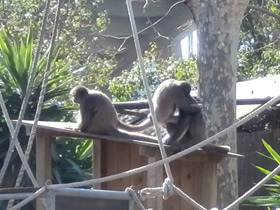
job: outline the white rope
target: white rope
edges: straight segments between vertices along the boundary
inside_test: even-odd
[[[36,180],[28,163],[26,159],[17,137],[16,137],[14,141],[10,140],[9,150],[13,151],[14,146],[15,146],[18,152],[20,158],[22,162],[24,167],[26,170],[29,177],[31,181],[34,186],[38,187],[37,181]],[[5,104],[1,91],[0,92],[0,104],[2,111],[4,115],[5,120],[7,123],[8,128],[10,132],[10,133],[14,133],[15,131],[11,121],[7,110]],[[2,181],[5,175],[5,171],[2,171],[1,169],[0,177],[0,181]],[[12,152],[9,152],[11,153],[7,153],[5,160],[8,159],[9,161],[12,155]],[[9,163],[10,162],[4,161],[2,168],[7,168]]]
[[[133,186],[126,188],[125,192],[129,193],[132,197],[138,208],[142,210],[153,210],[151,209],[146,209],[142,203],[141,202],[139,198],[139,196]]]
[[[54,47],[54,44],[57,32],[59,19],[59,14],[62,4],[63,0],[59,0],[58,6],[56,14],[54,26],[50,45],[50,49],[48,57],[47,65],[46,70],[44,73],[42,85],[39,100],[38,102],[33,124],[28,142],[27,148],[25,152],[25,155],[28,161],[36,133],[38,123],[43,105],[45,93],[46,93],[47,83],[48,78],[50,70],[52,60],[52,56]],[[22,166],[15,186],[15,188],[19,186],[23,176],[24,172],[24,168]]]
[[[249,114],[248,115],[224,130],[193,146],[180,152],[161,160],[154,162],[153,163],[136,168],[125,171],[114,175],[110,175],[105,177],[83,181],[65,184],[60,184],[48,185],[48,189],[50,190],[64,188],[79,187],[84,186],[88,186],[92,185],[106,182],[134,175],[162,165],[165,163],[173,161],[186,155],[200,148],[222,136],[227,132],[238,127],[243,124],[250,120],[257,115],[267,108],[269,106],[274,104],[280,100],[280,95],[278,96],[273,98],[263,105]],[[176,193],[180,194],[182,192],[178,189],[175,189]],[[185,196],[183,191],[181,195],[185,197],[184,198],[185,200],[189,196]],[[35,196],[33,199],[37,198]]]
[[[11,140],[12,144],[7,153],[2,167],[0,173],[0,186],[2,182],[7,169],[14,147],[14,143],[16,146],[16,150],[17,148],[20,157],[22,158],[20,154],[22,151],[22,155],[23,153],[19,143],[17,139],[21,125],[25,112],[31,92],[31,88],[33,87],[36,69],[37,69],[37,64],[39,59],[39,55],[43,42],[43,37],[46,26],[47,17],[50,5],[51,0],[47,0],[46,5],[45,3],[45,8],[42,26],[41,27],[41,31],[39,40],[35,54],[34,61],[32,62],[32,66],[28,81],[28,82],[25,94],[20,111],[18,119],[13,133],[10,128],[10,132],[12,137]],[[27,172],[29,177],[31,180],[33,185],[36,186],[34,182],[33,177],[29,172],[28,168],[25,168]],[[2,105],[5,106],[5,104]]]
[[[246,192],[240,197],[232,203],[222,210],[228,210],[233,208],[241,203],[254,193],[267,182],[271,179],[273,178],[273,176],[277,174],[280,170],[280,165],[278,165],[275,169],[266,176],[259,182],[249,190]]]
[[[51,65],[54,46],[55,41],[59,23],[59,19],[60,11],[62,4],[63,0],[59,0],[56,13],[54,25],[52,35],[50,46],[46,70],[45,70],[43,78],[41,90],[39,100],[38,102],[33,124],[29,138],[26,151],[25,152],[25,156],[28,161],[33,144],[36,133],[37,127],[44,101],[44,97],[46,92],[48,82],[48,78],[50,70]],[[23,177],[25,169],[22,164],[15,186],[16,188],[19,187]],[[13,199],[11,200],[10,200],[8,204],[8,208],[12,207],[15,200]]]
[[[196,202],[196,201],[186,194],[172,183],[170,179],[166,178],[164,182],[162,187],[150,188],[145,188],[140,191],[140,196],[142,200],[145,200],[149,198],[160,197],[162,196],[164,200],[167,200],[172,194],[176,193],[180,196],[185,200],[196,208],[200,210],[207,210],[203,206]]]
[[[130,19],[131,27],[133,35],[135,46],[141,72],[144,85],[147,96],[151,114],[155,130],[159,145],[162,158],[162,159],[166,159],[167,155],[164,147],[162,142],[161,133],[159,128],[157,119],[155,113],[151,95],[148,82],[145,71],[144,62],[142,54],[138,35],[134,16],[132,7],[131,2],[131,0],[126,0],[129,18]],[[168,163],[164,163],[165,170],[168,177],[172,182],[173,180],[172,172]]]
[[[145,200],[149,198],[159,197],[163,197],[164,200],[167,200],[174,192],[173,185],[172,181],[168,178],[167,177],[163,183],[162,187],[149,188],[145,188],[141,190],[140,191],[140,195],[142,200]]]
[[[46,192],[47,188],[45,185],[44,187],[43,187],[38,190],[33,194],[27,198],[20,202],[14,206],[10,208],[6,209],[9,210],[16,210],[22,207],[28,203],[35,199],[39,196]]]

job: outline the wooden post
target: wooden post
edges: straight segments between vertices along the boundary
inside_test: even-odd
[[[101,141],[97,139],[96,139],[94,140],[93,140],[92,157],[92,170],[93,178],[100,178],[101,176]],[[93,187],[95,189],[101,189],[101,185],[99,182],[98,184],[94,184]]]
[[[151,188],[152,187],[161,187],[164,180],[163,179],[163,167],[161,166],[153,168],[152,168],[147,171],[147,187]],[[162,199],[161,197],[156,197],[147,200],[147,206],[150,208],[160,210],[163,208]],[[157,156],[159,155],[155,155],[153,156],[148,157],[148,164],[155,162],[161,159]]]
[[[161,187],[164,181],[164,173],[163,166],[157,166],[159,167],[152,168],[147,171],[147,187],[150,188],[157,187]],[[139,155],[148,157],[147,164],[149,164],[157,161],[161,159],[161,156],[158,149],[146,147],[147,146],[143,146],[139,147]],[[151,198],[147,200],[147,205],[148,207],[153,209],[162,210],[163,208],[163,201],[161,197],[154,197],[156,198]]]
[[[37,129],[36,142],[36,178],[39,186],[44,186],[46,181],[47,180],[52,178],[52,156],[51,139],[50,132],[49,132]],[[36,210],[45,210],[45,208],[39,198],[36,201]]]
[[[213,161],[209,162],[204,162],[202,166],[202,171],[201,178],[202,186],[201,205],[202,205],[209,209],[212,208],[217,207],[217,182],[217,165],[218,163],[214,158]]]

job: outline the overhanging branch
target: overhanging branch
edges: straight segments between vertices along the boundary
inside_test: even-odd
[[[270,16],[275,18],[280,21],[280,16],[266,9],[256,6],[252,5],[248,5],[247,8],[250,9],[258,11],[266,14]]]

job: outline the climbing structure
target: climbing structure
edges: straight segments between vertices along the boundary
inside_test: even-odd
[[[213,155],[197,152],[198,149],[222,136],[231,130],[236,128],[251,119],[269,106],[279,101],[280,96],[274,98],[241,120],[222,131],[203,141],[183,151],[176,153],[163,145],[151,101],[151,97],[146,79],[141,51],[135,24],[133,12],[131,5],[131,0],[127,0],[127,5],[136,49],[153,119],[158,139],[158,143],[153,144],[145,142],[120,139],[114,140],[114,137],[84,134],[68,129],[71,124],[66,126],[60,123],[56,126],[38,121],[46,88],[47,75],[51,65],[52,52],[59,20],[59,15],[63,0],[59,0],[53,32],[47,68],[43,80],[42,89],[34,122],[23,121],[23,117],[30,94],[30,90],[33,84],[34,71],[36,67],[43,38],[40,38],[29,81],[26,94],[19,117],[14,128],[5,107],[4,100],[0,92],[0,104],[12,136],[10,147],[0,173],[0,185],[2,181],[14,147],[20,156],[23,166],[21,172],[26,171],[34,187],[31,192],[18,195],[16,191],[3,194],[3,199],[11,199],[7,209],[18,209],[34,199],[38,198],[37,209],[54,209],[59,208],[54,201],[59,195],[65,198],[64,202],[67,202],[66,196],[79,196],[82,203],[82,197],[90,197],[102,199],[110,194],[114,199],[127,201],[127,209],[133,209],[132,198],[138,208],[145,209],[141,201],[148,198],[147,206],[157,209],[190,209],[190,205],[197,209],[207,209],[215,207],[216,166],[221,157]],[[85,181],[66,184],[52,184],[45,181],[51,178],[51,154],[50,145],[51,137],[65,136],[98,138],[94,151],[94,179]],[[224,209],[230,209],[238,205],[276,174],[280,170],[280,165],[246,193]],[[29,144],[24,154],[17,138],[21,124],[31,128]],[[37,174],[34,176],[27,162],[35,135],[36,135],[37,163]],[[126,194],[119,192],[107,192],[99,191],[92,193],[88,191],[68,189],[73,187],[92,186],[93,184],[95,188],[124,190],[127,186]],[[47,0],[41,34],[42,35],[45,28],[46,19],[50,6],[50,0]],[[15,206],[13,199],[24,199]],[[15,187],[19,186],[22,176],[20,174]],[[134,187],[130,187],[131,183],[141,190],[137,192]],[[124,161],[128,161],[127,168],[122,165]],[[173,193],[177,197],[170,197]],[[139,150],[142,157],[139,159]],[[162,202],[162,198],[168,200]],[[127,152],[123,152],[125,147]]]

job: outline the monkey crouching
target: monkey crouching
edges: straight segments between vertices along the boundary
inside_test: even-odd
[[[71,90],[70,93],[74,97],[74,101],[80,105],[80,116],[76,131],[77,130],[83,132],[95,134],[115,136],[116,137],[129,139],[142,140],[154,142],[158,142],[156,138],[146,135],[138,133],[132,132],[125,132],[130,131],[133,126],[120,121],[118,118],[116,110],[111,101],[105,94],[100,91],[94,90],[90,90],[82,85],[78,85]],[[119,128],[123,130],[125,131],[120,131]]]

